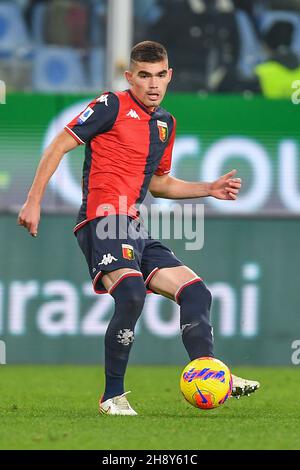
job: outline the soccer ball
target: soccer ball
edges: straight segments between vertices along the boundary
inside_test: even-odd
[[[231,393],[232,389],[232,377],[229,369],[224,363],[217,359],[210,357],[201,357],[192,361],[186,366],[181,375],[180,382],[180,389],[185,399],[192,405],[201,409],[212,409],[221,405],[227,400]]]

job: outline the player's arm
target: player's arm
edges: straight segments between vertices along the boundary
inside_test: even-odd
[[[234,200],[237,198],[242,182],[240,178],[233,178],[237,170],[233,170],[211,183],[205,182],[190,182],[174,178],[168,174],[162,175],[153,175],[149,186],[149,190],[154,197],[159,197],[169,199],[184,199],[197,198],[211,196],[223,200]]]
[[[171,133],[168,144],[164,152],[160,162],[150,182],[149,190],[154,197],[159,197],[169,199],[187,199],[211,196],[223,200],[235,200],[241,187],[241,178],[233,178],[237,170],[233,170],[213,182],[190,182],[171,177],[169,174],[171,166],[172,155],[176,132],[176,121],[173,116],[173,129],[171,126]]]
[[[79,145],[74,138],[67,132],[64,129],[52,142],[45,150],[39,164],[31,187],[28,194],[27,199],[20,211],[18,218],[18,224],[24,226],[32,236],[36,236],[37,234],[40,217],[40,206],[44,192],[49,181],[59,164],[65,153],[67,153]]]
[[[18,223],[26,228],[32,236],[36,236],[40,217],[40,206],[43,195],[49,180],[57,168],[64,154],[75,148],[78,144],[84,144],[89,141],[96,135],[107,131],[112,128],[116,120],[119,110],[119,100],[116,94],[110,93],[104,93],[88,105],[83,112],[76,116],[54,140],[45,151],[39,165],[31,188],[26,201],[19,214]]]

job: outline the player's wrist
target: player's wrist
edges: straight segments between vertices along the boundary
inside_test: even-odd
[[[40,205],[41,203],[41,198],[36,195],[32,194],[28,194],[27,201],[27,202],[31,204]]]
[[[212,185],[213,187],[212,183],[203,183],[203,187],[205,194],[206,192],[205,196],[212,196],[213,194],[212,195],[213,190]]]

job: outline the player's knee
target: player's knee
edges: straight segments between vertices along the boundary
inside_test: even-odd
[[[181,331],[187,333],[189,332],[189,336],[197,335],[201,335],[205,336],[209,334],[211,330],[210,317],[210,309],[212,300],[212,296],[209,290],[201,280],[188,285],[181,290],[178,300],[181,308],[180,311],[180,321]]]
[[[181,304],[186,302],[193,303],[196,305],[201,306],[199,305],[205,306],[208,311],[210,310],[212,300],[212,296],[210,290],[206,286],[203,281],[200,279],[193,283],[183,287],[176,299],[178,304],[183,305]]]
[[[200,290],[201,288],[201,295],[204,299],[204,301],[208,308],[208,310],[210,310],[212,301],[212,296],[211,292],[203,282],[201,280],[201,285]]]
[[[138,290],[134,290],[128,291],[122,300],[123,305],[130,311],[135,312],[140,312],[142,309],[144,305],[146,293],[140,286]]]
[[[138,314],[140,313],[143,307],[145,300],[146,294],[146,290],[142,276],[130,274],[121,279],[119,283],[109,292],[115,300],[116,304],[122,305],[123,308],[130,312]]]

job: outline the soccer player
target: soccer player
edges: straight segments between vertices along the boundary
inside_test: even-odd
[[[82,143],[86,145],[82,184],[83,192],[82,204],[74,231],[81,249],[85,255],[96,294],[107,292],[115,299],[115,311],[105,334],[105,391],[98,405],[101,412],[113,415],[137,415],[129,404],[124,388],[124,378],[130,351],[134,338],[135,325],[142,311],[147,290],[167,297],[180,304],[180,324],[183,343],[191,360],[203,356],[213,356],[213,339],[210,318],[211,294],[199,276],[174,255],[166,246],[150,237],[139,217],[138,205],[142,202],[148,189],[154,197],[174,199],[199,198],[208,196],[223,200],[236,200],[242,181],[235,177],[236,170],[231,171],[214,182],[188,182],[169,176],[176,123],[175,118],[160,106],[172,76],[172,70],[168,64],[167,52],[161,44],[149,40],[134,46],[131,53],[130,68],[125,73],[130,88],[124,92],[105,93],[90,103],[88,107],[62,130],[44,152],[26,201],[19,214],[18,223],[26,228],[32,236],[36,236],[40,218],[40,204],[46,185],[65,154]],[[233,396],[248,395],[259,387],[259,383],[233,376]],[[109,237],[103,237],[103,226],[108,227]]]

